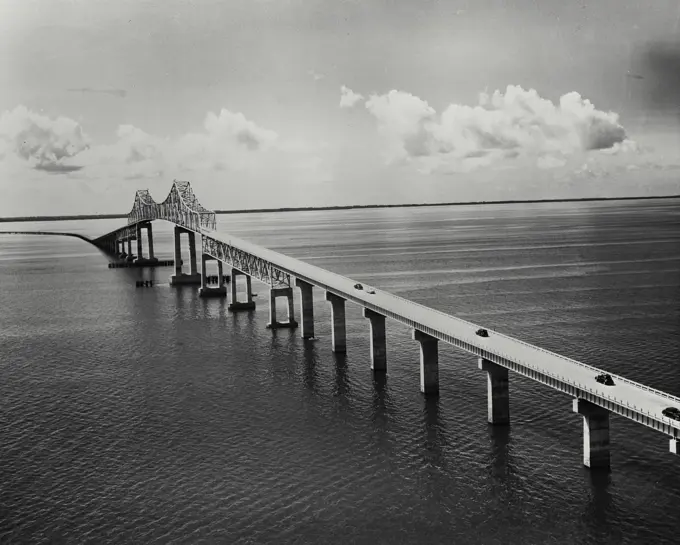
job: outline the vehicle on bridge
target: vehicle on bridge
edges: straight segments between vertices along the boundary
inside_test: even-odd
[[[671,407],[664,409],[662,412],[663,415],[676,420],[680,420],[680,409],[679,409],[675,407]]]
[[[480,336],[481,337],[489,337],[488,331],[485,329],[481,328],[476,331],[476,335]]]
[[[353,287],[357,290],[362,290],[366,292],[367,294],[371,294],[372,295],[376,293],[375,289],[374,289],[370,287],[365,287],[361,284],[360,283],[356,283]]]
[[[596,381],[599,383],[609,386],[611,386],[615,385],[615,383],[613,379],[609,374],[604,373],[596,376]]]

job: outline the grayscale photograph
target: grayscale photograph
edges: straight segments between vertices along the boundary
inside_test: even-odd
[[[680,541],[680,0],[0,0],[0,545],[544,545],[677,545]]]

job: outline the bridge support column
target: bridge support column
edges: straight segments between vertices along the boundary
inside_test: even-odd
[[[143,260],[142,236],[142,224],[138,223],[136,227],[137,262]]]
[[[675,437],[677,438],[671,438],[670,441],[670,452],[677,455],[680,455],[680,437]]]
[[[346,330],[345,307],[345,299],[326,290],[325,299],[331,303],[332,340],[332,351],[336,353],[346,353]]]
[[[308,339],[314,337],[314,318],[313,295],[313,285],[298,278],[296,278],[295,284],[300,290],[300,300],[302,328],[301,333],[302,338]]]
[[[190,275],[198,275],[197,262],[196,248],[195,237],[195,233],[191,231],[187,231],[189,240],[190,264]]]
[[[137,255],[136,262],[141,264],[150,263],[154,263],[158,261],[154,256],[153,251],[153,247],[151,231],[151,222],[141,223],[137,224],[136,232],[137,250]],[[148,243],[147,244],[149,257],[145,258],[143,255],[143,238],[142,234],[143,229],[147,230]]]
[[[371,361],[371,369],[376,372],[379,371],[383,372],[387,370],[386,347],[386,339],[385,316],[384,316],[364,307],[363,312],[364,317],[370,320],[370,331],[371,337],[370,341]]]
[[[132,237],[127,238],[127,248],[128,248],[126,261],[131,262],[133,261],[135,257],[133,253],[132,252]]]
[[[121,239],[119,240],[120,244],[120,253],[118,254],[120,258],[125,258],[127,255],[125,251],[125,239]]]
[[[252,295],[251,277],[245,273],[234,268],[231,269],[231,305],[230,303],[227,309],[232,311],[243,310],[251,310],[255,309],[255,304]],[[245,276],[246,282],[246,292],[247,298],[245,302],[239,302],[237,295],[237,280],[238,276]]]
[[[583,461],[584,465],[591,468],[606,469],[610,469],[610,446],[609,423],[609,411],[585,400],[577,398],[573,400],[573,412],[583,415]]]
[[[268,329],[289,328],[297,328],[298,324],[294,318],[294,313],[293,290],[291,287],[284,287],[276,288],[272,287],[270,290],[270,299],[269,303],[270,315],[270,323],[266,325]],[[278,297],[287,297],[287,302],[288,318],[287,322],[280,322],[277,320],[276,299]]]
[[[174,231],[174,248],[175,274],[170,277],[170,285],[196,285],[201,283],[201,276],[197,271],[195,249],[195,237],[194,233],[179,226],[175,226]],[[191,265],[190,274],[184,274],[182,270],[181,245],[181,233],[187,233],[189,237],[190,253]]]
[[[147,234],[148,258],[151,261],[157,261],[154,255],[153,237],[152,228],[152,224],[150,221],[146,226]]]
[[[227,294],[223,279],[222,262],[217,259],[218,267],[218,273],[219,279],[217,287],[209,287],[207,280],[207,261],[216,259],[209,255],[204,253],[202,255],[201,287],[199,291],[199,297],[226,297]]]
[[[421,331],[413,329],[412,338],[420,343],[420,382],[421,392],[427,395],[438,394],[439,390],[439,376],[438,353],[438,339]]]
[[[496,425],[505,425],[510,423],[509,402],[508,369],[503,367],[483,358],[479,358],[478,363],[479,370],[487,371],[487,383],[488,423]]]

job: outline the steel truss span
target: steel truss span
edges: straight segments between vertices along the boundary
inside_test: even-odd
[[[199,233],[203,229],[216,230],[216,217],[215,212],[202,206],[194,194],[189,182],[174,180],[169,195],[162,203],[156,203],[147,190],[137,190],[133,207],[128,216],[128,224],[131,225],[145,221],[160,219],[166,220]]]
[[[291,275],[277,267],[270,261],[251,253],[242,250],[234,246],[227,242],[213,238],[206,233],[202,238],[203,244],[202,248],[204,253],[231,266],[236,269],[249,275],[273,287],[291,287]]]

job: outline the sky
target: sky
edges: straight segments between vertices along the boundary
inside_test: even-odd
[[[149,189],[157,201],[164,200],[174,179],[189,180],[202,204],[212,209],[680,194],[680,0],[347,0],[0,0],[0,216],[112,213],[128,212],[137,189]]]

